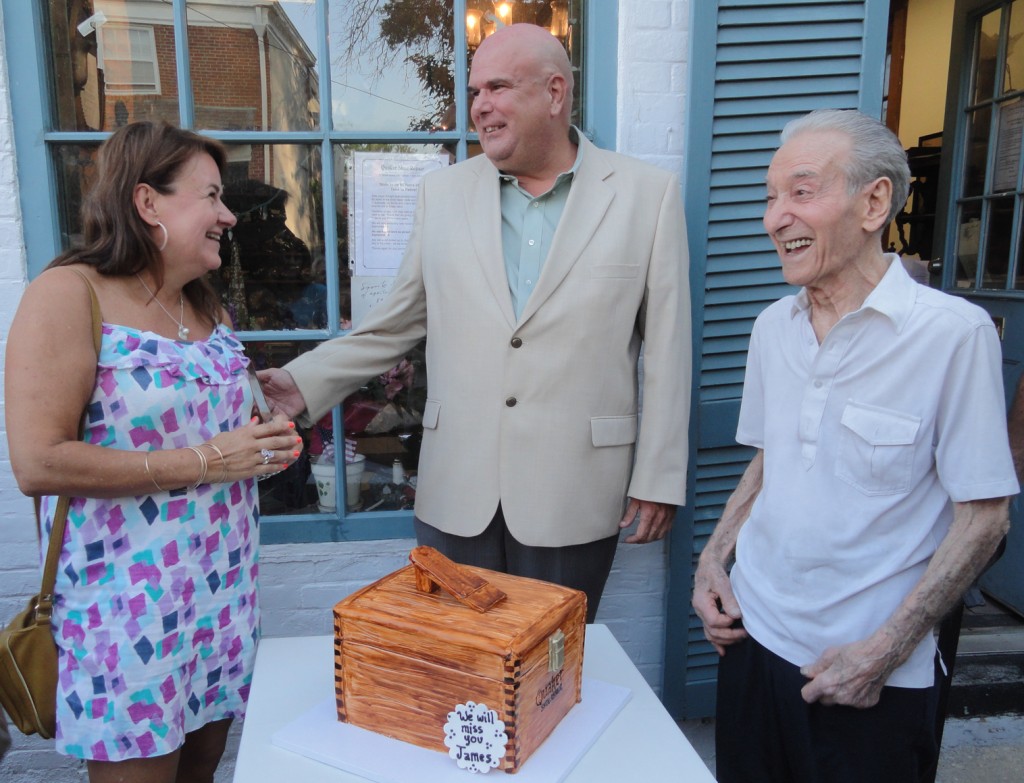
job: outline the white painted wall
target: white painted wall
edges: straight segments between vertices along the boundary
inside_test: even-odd
[[[619,3],[618,150],[677,172],[682,172],[689,7],[690,0],[631,0]],[[331,634],[333,604],[354,590],[406,564],[412,539],[370,542],[264,546],[261,552],[261,596],[264,636]],[[620,545],[597,619],[608,625],[652,686],[660,689],[664,660],[665,597],[667,582],[667,548],[661,543],[639,547]],[[3,27],[0,23],[0,346],[5,348],[9,323],[26,284],[26,263],[19,206]],[[19,493],[11,474],[5,436],[0,443],[0,622],[7,622],[28,596],[38,590],[39,570],[31,502]],[[51,743],[15,734],[13,748],[0,763],[0,779],[9,783],[67,783],[87,780],[84,765],[55,754]],[[230,781],[240,729],[237,725],[217,777],[218,781]]]

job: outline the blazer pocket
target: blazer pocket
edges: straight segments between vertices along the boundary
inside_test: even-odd
[[[921,424],[921,418],[897,411],[851,401],[846,405],[841,418],[841,429],[836,471],[838,477],[868,495],[900,494],[909,491],[913,471],[915,443]]]
[[[601,264],[589,267],[589,276],[595,278],[618,278],[627,279],[636,278],[640,272],[640,266],[635,264]]]
[[[591,417],[592,440],[594,447],[600,447],[627,445],[635,443],[637,435],[637,415],[604,417]]]
[[[422,426],[427,429],[435,429],[438,423],[440,407],[440,402],[432,399],[426,399],[424,406],[423,417],[422,422]]]

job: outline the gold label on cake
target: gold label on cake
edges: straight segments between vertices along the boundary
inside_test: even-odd
[[[545,686],[538,691],[535,704],[543,710],[551,704],[563,691],[563,680],[562,671],[559,671],[551,678]]]

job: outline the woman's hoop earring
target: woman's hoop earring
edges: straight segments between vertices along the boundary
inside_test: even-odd
[[[156,224],[163,232],[163,241],[158,248],[158,251],[163,251],[166,247],[168,243],[169,239],[168,231],[165,225],[161,222],[157,220]]]

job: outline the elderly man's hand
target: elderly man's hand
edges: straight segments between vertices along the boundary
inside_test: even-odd
[[[858,708],[870,708],[878,703],[882,688],[894,668],[894,655],[872,638],[837,647],[827,649],[817,661],[801,668],[801,673],[810,680],[802,689],[801,694],[807,703],[819,702],[825,705],[843,705]]]
[[[741,618],[741,610],[734,596],[728,574],[719,563],[705,561],[702,557],[696,573],[692,605],[703,624],[706,638],[712,643],[720,656],[724,655],[726,646],[742,640],[748,635],[743,628],[734,626]]]

